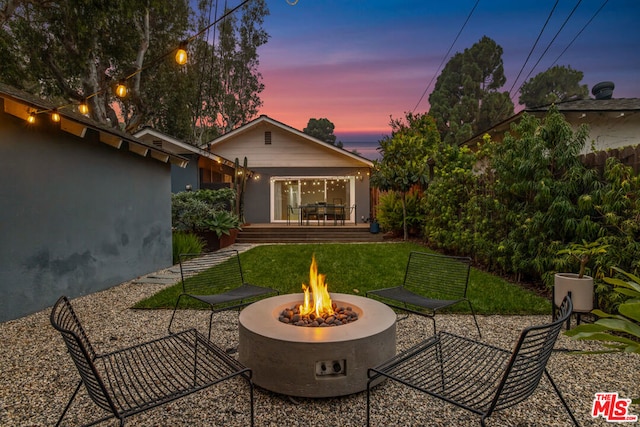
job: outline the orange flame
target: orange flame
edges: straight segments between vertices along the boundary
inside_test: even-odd
[[[304,299],[303,303],[300,307],[300,315],[307,315],[315,312],[315,315],[319,317],[324,313],[330,315],[334,314],[332,303],[325,281],[325,275],[317,273],[317,265],[314,254],[310,269],[310,282],[309,287],[303,284],[302,287],[304,294]]]

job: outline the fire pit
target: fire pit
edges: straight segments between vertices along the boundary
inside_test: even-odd
[[[241,311],[239,318],[239,361],[253,370],[253,380],[256,385],[268,390],[290,396],[305,397],[329,397],[346,395],[366,390],[367,382],[367,369],[376,366],[395,355],[396,345],[396,315],[389,307],[375,300],[358,296],[338,293],[327,294],[326,298],[337,306],[350,307],[357,315],[357,321],[332,327],[296,326],[282,322],[279,318],[283,311],[299,305],[310,299],[309,293],[277,296],[261,300],[250,305]],[[318,296],[314,294],[313,299],[318,300]]]
[[[336,327],[297,327],[283,323],[277,319],[282,310],[302,301],[304,294],[289,294],[268,298],[252,304],[241,311],[239,318],[239,361],[253,370],[253,380],[256,385],[271,391],[291,396],[306,397],[328,397],[346,395],[365,390],[367,381],[367,369],[376,366],[395,355],[396,345],[396,315],[389,307],[375,300],[347,294],[330,294],[335,303],[351,306],[359,315],[358,321]]]

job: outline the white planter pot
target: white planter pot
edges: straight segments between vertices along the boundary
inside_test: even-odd
[[[571,291],[571,298],[573,305],[573,311],[578,312],[589,312],[593,309],[594,287],[593,278],[585,275],[581,278],[578,278],[578,274],[572,273],[556,273],[554,279],[554,304],[559,307],[567,294]]]

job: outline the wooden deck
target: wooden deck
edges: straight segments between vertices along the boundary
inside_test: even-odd
[[[244,225],[242,231],[240,231],[236,240],[237,243],[297,243],[320,242],[383,242],[383,233],[378,233],[374,234],[369,231],[369,223],[358,224],[348,223],[344,225],[333,225],[333,221],[328,221],[323,225],[318,225],[316,221],[311,221],[309,225],[300,225],[296,222],[289,225],[285,224],[256,224]]]

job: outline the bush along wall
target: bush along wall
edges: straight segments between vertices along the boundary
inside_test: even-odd
[[[553,107],[543,120],[525,114],[521,121],[513,125],[501,143],[495,143],[486,135],[483,145],[476,150],[442,144],[432,158],[434,165],[433,177],[424,194],[426,210],[423,234],[429,245],[445,252],[471,256],[490,270],[509,275],[516,279],[548,284],[556,270],[556,253],[573,242],[601,240],[610,247],[592,266],[590,273],[597,276],[614,266],[637,273],[640,268],[640,177],[629,167],[623,166],[616,158],[609,158],[603,172],[587,167],[580,161],[579,153],[587,141],[588,130],[585,126],[574,131],[558,111]]]
[[[193,233],[201,238],[205,243],[205,250],[212,251],[221,248],[220,239],[226,236],[230,236],[236,230],[240,229],[240,221],[238,215],[231,211],[235,207],[236,193],[233,189],[224,188],[216,190],[204,189],[194,191],[188,191],[172,194],[172,224],[174,231]]]

